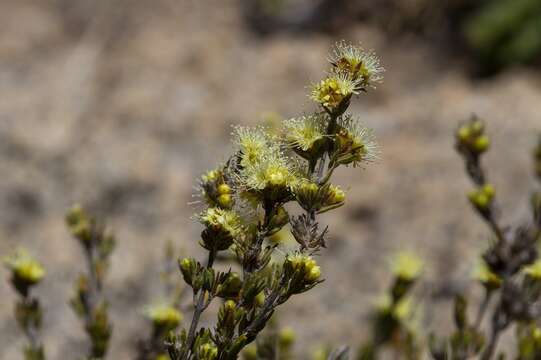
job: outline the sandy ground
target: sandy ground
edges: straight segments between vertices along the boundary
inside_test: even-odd
[[[76,358],[86,346],[82,328],[67,304],[76,275],[82,268],[81,252],[64,227],[63,214],[72,202],[82,202],[105,217],[120,239],[107,285],[115,329],[110,359],[131,359],[135,339],[147,326],[139,311],[159,290],[157,263],[167,238],[184,247],[187,254],[204,255],[196,244],[200,227],[190,219],[194,179],[231,150],[228,139],[232,124],[257,124],[269,110],[289,118],[314,108],[306,95],[306,85],[321,78],[329,45],[344,37],[376,50],[387,70],[384,85],[355,102],[352,111],[374,130],[383,151],[380,160],[362,170],[347,169],[338,173],[336,182],[348,189],[347,205],[322,219],[331,229],[330,245],[321,260],[326,282],[307,295],[299,297],[281,309],[281,322],[298,330],[299,346],[307,354],[319,343],[357,344],[365,333],[363,323],[373,300],[390,282],[386,262],[390,254],[401,249],[410,249],[428,259],[427,281],[444,278],[451,288],[462,286],[489,234],[471,212],[464,195],[470,187],[452,147],[452,129],[474,111],[487,120],[494,147],[486,159],[491,179],[497,186],[508,224],[527,216],[527,195],[533,186],[528,153],[541,127],[541,76],[532,70],[512,69],[489,80],[473,81],[465,74],[461,61],[430,48],[418,39],[387,40],[377,29],[357,24],[338,34],[315,34],[258,38],[246,31],[236,1],[153,1],[83,2],[69,7],[66,1],[0,1],[0,252],[2,256],[19,244],[29,248],[48,268],[48,278],[37,291],[46,310],[44,339],[50,359]],[[0,282],[0,359],[21,359],[22,338],[11,313],[14,296],[6,282]],[[442,310],[426,317],[424,329],[443,328],[451,314],[447,311],[448,299],[441,300]]]

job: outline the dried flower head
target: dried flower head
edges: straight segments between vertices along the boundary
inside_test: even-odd
[[[346,73],[354,80],[359,80],[359,83],[363,89],[370,87],[375,87],[376,84],[382,81],[385,69],[380,65],[380,61],[373,51],[366,51],[360,46],[355,46],[342,41],[336,44],[329,58],[329,62],[333,65],[336,72],[342,72]]]
[[[311,97],[314,101],[331,110],[333,110],[348,102],[352,95],[358,94],[358,88],[359,82],[351,79],[347,74],[341,73],[332,74],[327,78],[312,86]]]
[[[346,165],[351,164],[355,167],[362,163],[374,161],[377,157],[378,153],[378,148],[371,131],[360,124],[359,120],[354,118],[350,115],[347,115],[338,120],[338,130],[336,136],[337,144],[335,157],[338,164]]]

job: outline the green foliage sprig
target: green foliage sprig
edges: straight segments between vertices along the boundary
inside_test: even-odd
[[[99,359],[104,358],[107,352],[112,331],[112,327],[108,317],[108,304],[103,293],[105,276],[109,266],[109,258],[115,246],[115,239],[97,220],[91,217],[79,206],[74,206],[66,216],[66,222],[71,233],[79,242],[83,250],[87,265],[87,274],[80,274],[75,286],[75,294],[70,303],[76,315],[83,320],[85,329],[91,342],[87,359]]]
[[[338,208],[344,204],[345,192],[330,182],[334,170],[340,166],[358,166],[375,158],[375,146],[370,132],[360,125],[357,119],[346,112],[353,97],[367,90],[381,80],[382,69],[374,54],[345,43],[339,43],[330,57],[331,69],[326,78],[313,85],[310,96],[320,107],[316,113],[285,121],[281,135],[273,135],[264,128],[235,127],[233,135],[237,150],[224,164],[204,175],[200,182],[201,196],[206,208],[196,216],[203,226],[200,245],[209,252],[205,265],[190,257],[178,262],[184,281],[193,289],[194,312],[190,328],[169,338],[169,353],[172,360],[202,359],[235,359],[241,350],[253,341],[266,326],[278,306],[288,301],[290,297],[308,291],[321,282],[321,270],[314,258],[326,244],[327,228],[321,229],[317,218],[318,214]],[[276,247],[268,238],[288,224],[292,227],[291,232],[298,244],[297,250],[287,253],[281,261],[271,261]],[[240,272],[216,270],[213,265],[219,251],[234,251],[240,266]],[[214,328],[199,327],[200,316],[215,298],[223,298]],[[285,205],[290,203],[297,203],[305,212],[293,216]]]
[[[28,341],[23,350],[25,360],[45,360],[45,355],[44,348],[39,337],[39,332],[42,322],[42,309],[38,298],[31,295],[31,289],[42,281],[45,275],[45,270],[41,264],[27,253],[24,249],[20,249],[4,259],[5,266],[11,271],[11,282],[19,297],[15,306],[15,317],[20,327],[23,331]]]

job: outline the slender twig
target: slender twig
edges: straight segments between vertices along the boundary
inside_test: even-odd
[[[195,334],[201,315],[208,305],[209,304],[205,304],[205,297],[206,291],[202,289],[199,295],[195,308],[189,331],[187,338],[187,350],[184,354],[184,359],[187,359],[189,354],[192,350]],[[210,250],[207,262],[207,268],[211,268],[214,262],[217,250]]]
[[[479,330],[483,319],[486,313],[490,303],[490,301],[492,297],[492,291],[486,290],[484,296],[483,300],[480,304],[478,310],[474,325],[474,329],[477,331]]]

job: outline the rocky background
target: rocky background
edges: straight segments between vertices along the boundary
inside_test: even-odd
[[[415,34],[389,32],[378,22],[333,19],[326,24],[326,9],[319,21],[330,26],[294,26],[289,19],[274,22],[254,16],[249,3],[233,0],[120,0],[114,1],[0,0],[0,256],[22,245],[43,262],[49,273],[37,291],[46,310],[44,338],[49,359],[76,359],[87,343],[80,324],[67,304],[77,273],[83,269],[82,253],[64,226],[63,214],[73,202],[80,202],[105,218],[119,238],[107,284],[114,329],[110,359],[133,359],[135,340],[150,327],[140,314],[141,307],[159,295],[159,263],[167,238],[197,257],[203,254],[197,245],[200,226],[190,219],[194,179],[230,153],[229,136],[232,124],[258,125],[270,111],[288,118],[313,109],[307,94],[307,85],[320,79],[326,67],[326,53],[336,40],[346,39],[376,50],[386,68],[385,81],[377,90],[361,97],[352,108],[375,133],[383,151],[379,161],[364,168],[340,171],[336,181],[348,190],[347,205],[322,219],[332,230],[328,249],[320,260],[326,281],[306,296],[300,296],[282,308],[280,321],[298,330],[298,350],[306,356],[321,343],[357,345],[366,333],[365,320],[372,302],[390,281],[387,260],[397,250],[410,249],[427,259],[426,283],[443,279],[444,288],[420,292],[425,308],[436,301],[442,310],[426,312],[422,329],[445,329],[451,314],[448,310],[450,292],[462,287],[487,239],[488,232],[471,210],[464,195],[470,187],[458,156],[453,151],[452,129],[474,112],[487,120],[494,147],[487,157],[490,177],[498,189],[508,223],[526,217],[528,191],[534,186],[529,153],[541,128],[541,76],[535,67],[510,67],[490,78],[473,77],[468,57],[450,43],[429,41]],[[23,339],[11,313],[15,295],[4,280],[0,284],[0,359],[19,359]]]

